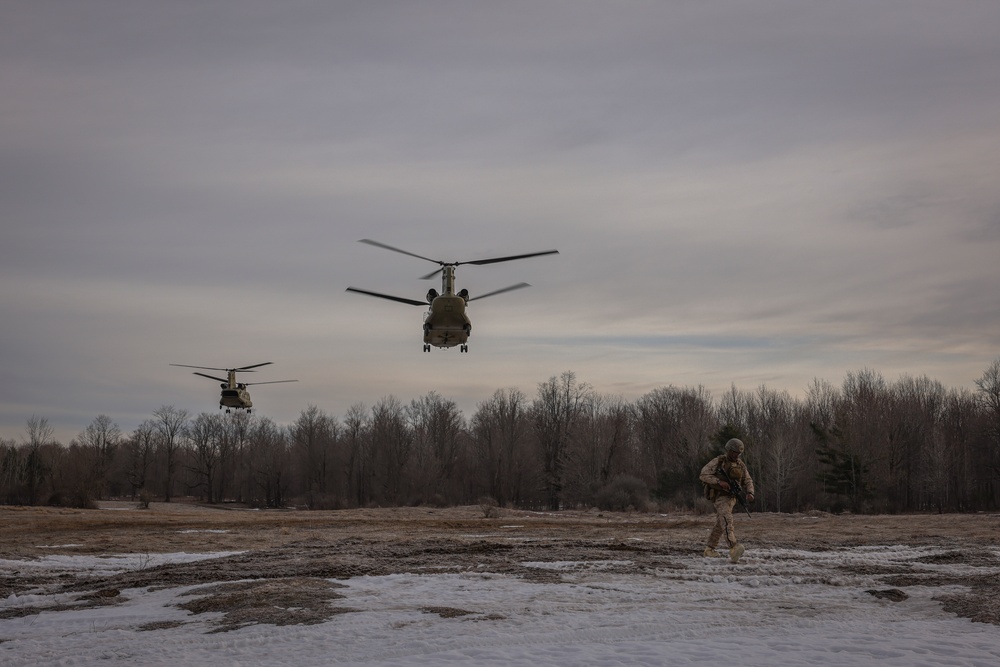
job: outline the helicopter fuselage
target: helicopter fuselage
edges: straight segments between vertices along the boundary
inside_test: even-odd
[[[220,410],[222,407],[249,410],[253,405],[249,393],[245,387],[238,385],[234,387],[227,384],[223,384],[220,400]]]
[[[455,265],[445,264],[442,268],[442,294],[438,295],[433,289],[426,296],[431,306],[424,316],[424,350],[429,352],[429,346],[444,348],[460,346],[463,353],[468,349],[466,344],[471,333],[471,322],[465,312],[469,297],[468,291],[464,289],[455,294]]]
[[[436,297],[430,302],[430,307],[424,316],[424,344],[445,348],[466,344],[471,331],[471,322],[465,312],[467,303],[465,297],[454,294],[444,294]]]

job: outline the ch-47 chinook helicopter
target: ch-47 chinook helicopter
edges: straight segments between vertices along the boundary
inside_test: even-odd
[[[236,368],[223,368],[205,367],[176,364],[169,364],[173,366],[228,372],[226,379],[198,372],[194,372],[193,374],[221,382],[222,391],[219,405],[220,409],[226,406],[226,413],[230,413],[232,409],[244,409],[249,414],[253,405],[250,395],[246,388],[251,385],[256,385],[278,383],[297,382],[297,380],[288,380],[248,383],[236,382],[236,372],[254,372],[252,369],[271,364],[274,362],[265,362],[263,363]]]
[[[417,306],[430,306],[424,317],[424,352],[429,352],[432,346],[443,348],[459,346],[462,353],[469,352],[467,343],[471,330],[471,322],[465,312],[468,302],[530,286],[523,282],[471,298],[466,288],[455,293],[455,268],[463,264],[483,265],[558,253],[557,249],[497,258],[455,262],[446,262],[425,257],[369,239],[363,239],[359,242],[440,264],[440,268],[420,278],[429,280],[440,273],[442,277],[442,290],[440,294],[432,288],[428,291],[425,302],[379,293],[348,286],[347,291]]]

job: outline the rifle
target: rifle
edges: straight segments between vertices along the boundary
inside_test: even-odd
[[[746,499],[746,494],[739,482],[731,478],[723,463],[717,471],[717,475],[729,484],[730,488],[729,493],[735,497],[739,504],[746,512],[749,518],[751,516]]]

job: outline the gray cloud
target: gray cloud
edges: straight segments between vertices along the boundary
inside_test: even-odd
[[[17,437],[31,414],[48,417],[66,441],[102,412],[130,429],[162,404],[212,411],[218,389],[168,363],[230,366],[274,360],[267,379],[297,377],[300,383],[258,388],[261,412],[287,422],[311,402],[334,414],[391,393],[407,400],[434,389],[470,410],[497,387],[518,386],[530,394],[546,378],[569,369],[600,391],[635,396],[662,384],[772,386],[800,395],[815,376],[838,382],[846,371],[868,366],[894,376],[927,374],[949,385],[969,387],[998,353],[998,318],[989,289],[997,282],[1000,52],[994,33],[1000,9],[990,3],[723,1],[697,3],[513,2],[172,3],[96,1],[5,6],[0,24],[0,217],[1,312],[0,437]],[[559,248],[560,256],[459,270],[460,285],[479,293],[524,280],[534,287],[471,305],[474,331],[470,355],[420,353],[420,309],[343,293],[348,284],[419,299],[433,283],[416,279],[431,268],[426,263],[356,243],[370,237],[430,257],[455,260]]]

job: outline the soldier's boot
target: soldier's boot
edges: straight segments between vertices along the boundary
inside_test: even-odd
[[[743,554],[745,550],[744,546],[738,543],[729,549],[729,557],[732,563],[737,563]]]
[[[721,554],[715,549],[711,547],[706,547],[703,553],[703,557],[712,557],[716,558],[721,557]]]

